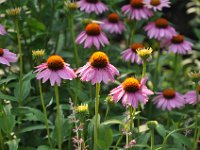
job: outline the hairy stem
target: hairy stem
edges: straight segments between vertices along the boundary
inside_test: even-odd
[[[57,115],[57,127],[58,141],[58,149],[61,150],[62,150],[62,142],[61,139],[62,141],[61,137],[62,139],[61,131],[61,113],[59,101],[59,92],[57,84],[54,85],[56,99],[56,103]]]
[[[42,89],[41,81],[39,79],[39,85],[40,97],[43,109],[44,116],[45,118],[45,122],[47,133],[49,146],[52,148],[52,146],[50,138],[50,132],[48,122],[47,113],[45,105],[44,100]]]
[[[20,63],[19,78],[19,97],[18,102],[20,107],[21,106],[22,100],[22,96],[23,90],[22,92],[23,79],[22,81],[23,73],[23,61],[22,54],[23,56],[22,52],[21,39],[20,41],[21,37],[21,36],[19,28],[19,23],[17,18],[15,21],[15,23],[17,34],[17,39],[18,45],[19,55],[20,59],[19,57]]]
[[[199,107],[198,109],[199,105],[198,102],[199,104],[199,93],[198,86],[198,82],[195,82],[195,86],[196,96],[196,107],[195,122],[195,127],[194,142],[193,149],[195,150],[197,147],[197,140],[199,140],[199,132],[198,117],[198,111]]]
[[[154,129],[151,129],[151,146],[150,150],[154,150]]]
[[[143,61],[143,65],[142,74],[142,78],[144,78],[146,74],[146,61]]]
[[[95,109],[95,116],[94,131],[94,150],[97,150],[98,146],[97,145],[98,129],[98,119],[99,121],[98,117],[99,103],[99,99],[100,87],[100,83],[96,83],[96,94]]]

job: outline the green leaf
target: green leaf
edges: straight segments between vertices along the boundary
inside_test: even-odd
[[[30,26],[33,31],[39,31],[37,30],[41,31],[45,31],[46,29],[45,25],[41,22],[40,23],[37,19],[33,18],[28,18],[27,20],[27,24]]]
[[[110,125],[119,124],[123,126],[125,126],[125,125],[122,121],[115,119],[110,119],[112,120],[108,120],[101,123],[101,125]]]
[[[141,134],[137,140],[137,143],[147,144],[147,143],[149,140],[151,135],[149,131],[148,133],[142,134]]]
[[[189,139],[190,138],[188,138],[185,136],[179,133],[174,133],[173,135],[172,133],[172,137],[174,138],[175,143],[178,143],[176,142],[183,144],[189,148],[193,147],[192,146],[192,144]]]
[[[8,144],[9,150],[18,150],[18,145],[20,141],[20,139],[15,139],[11,140],[5,143],[7,143]]]
[[[51,148],[50,147],[46,145],[41,145],[43,146],[40,146],[36,149],[39,150],[50,150]]]
[[[15,116],[14,116],[10,114],[8,115],[2,115],[0,118],[0,123],[1,121],[0,126],[0,127],[7,135],[11,133],[14,127],[16,122],[15,121]]]
[[[20,146],[18,150],[36,150],[36,149],[32,147],[28,147]]]
[[[156,130],[158,133],[160,135],[164,138],[166,135],[166,130],[163,125],[159,124],[156,128]]]
[[[22,100],[24,100],[29,94],[31,90],[31,80],[36,77],[34,76],[36,75],[32,74],[32,71],[28,73],[24,76],[23,80],[22,91]],[[16,98],[19,98],[19,94],[20,92],[19,89],[20,91],[19,84],[19,83],[17,83],[14,90],[14,94]]]
[[[112,129],[111,129],[106,126],[101,124],[98,129],[98,145],[100,148],[101,149],[109,149],[109,148],[111,145],[113,140],[112,137],[113,134]]]
[[[11,95],[6,95],[0,92],[0,99],[3,99],[12,101],[16,101],[16,97],[10,96]]]
[[[34,121],[40,121],[44,123],[45,123],[45,117],[43,113],[44,112],[42,112],[39,110],[34,108],[26,107],[22,107],[20,108],[28,112],[24,112],[26,116],[28,116],[27,119],[31,119],[29,118],[28,117],[30,117],[30,112],[31,113],[35,116],[35,119],[32,115],[31,117],[33,120]]]
[[[41,125],[31,125],[27,127],[22,128],[19,132],[22,133],[28,132],[36,130],[41,130],[46,129],[46,126],[43,124],[39,124]],[[50,126],[48,127],[51,129],[54,127]]]
[[[17,78],[15,75],[11,75],[9,76],[5,79],[1,79],[0,81],[0,85],[5,83],[9,83],[8,82]]]

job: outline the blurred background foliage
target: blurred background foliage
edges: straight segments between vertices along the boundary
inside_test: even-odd
[[[48,150],[44,120],[44,116],[42,112],[37,84],[33,71],[36,64],[32,57],[32,50],[42,49],[46,49],[46,58],[50,55],[55,53],[61,55],[75,69],[75,62],[73,52],[72,40],[69,32],[70,28],[69,19],[72,12],[76,16],[74,17],[76,36],[83,30],[86,24],[86,19],[91,18],[98,20],[102,20],[108,13],[98,16],[86,14],[77,10],[74,13],[65,7],[64,0],[0,0],[0,23],[4,25],[9,34],[4,37],[0,36],[0,47],[7,48],[16,53],[18,52],[15,28],[12,19],[5,15],[5,10],[10,8],[21,7],[22,11],[20,18],[20,28],[22,36],[21,38],[23,51],[24,70],[23,87],[23,107],[17,107],[18,90],[18,74],[19,69],[16,64],[9,68],[0,67],[0,97],[1,101],[0,114],[0,130],[6,138],[6,142],[10,150]],[[179,64],[176,85],[176,90],[183,93],[194,88],[188,78],[188,73],[195,70],[199,70],[200,66],[200,4],[199,0],[171,0],[173,6],[156,15],[168,18],[178,31],[194,43],[193,52],[185,56],[179,58]],[[127,30],[122,36],[112,35],[108,35],[112,44],[103,49],[109,56],[112,64],[118,68],[121,74],[116,83],[103,87],[101,94],[101,98],[100,113],[102,117],[101,129],[102,133],[98,139],[102,149],[109,149],[112,143],[116,143],[121,133],[120,131],[125,123],[127,115],[124,108],[119,104],[110,104],[107,95],[111,89],[117,85],[126,77],[136,73],[137,68],[122,61],[119,55],[121,51],[125,49],[130,30],[128,27]],[[193,112],[193,106],[187,106],[181,110],[171,112],[171,120],[168,116],[166,112],[156,109],[153,105],[151,116],[148,115],[150,110],[144,109],[140,114],[143,123],[148,119],[154,119],[158,120],[160,124],[156,131],[156,144],[161,143],[166,135],[177,128],[190,126],[192,120],[190,119]],[[73,124],[68,117],[72,112],[69,102],[70,98],[74,99],[75,87],[75,82],[64,81],[60,92],[62,112],[63,140],[65,149],[72,149],[72,141],[68,140],[73,136],[72,128]],[[175,82],[171,78],[173,75],[173,55],[168,55],[164,50],[160,60],[160,74],[158,84],[158,90],[162,90],[166,87],[170,87]],[[55,146],[57,138],[55,122],[56,118],[55,113],[55,107],[53,89],[47,84],[43,86],[45,101],[48,111],[48,115],[52,141]],[[174,134],[169,141],[169,150],[177,150],[186,149],[191,146],[191,142],[186,136],[191,137],[190,129],[183,132]],[[83,103],[88,103],[90,108],[88,118],[94,117],[94,89],[89,90],[89,84],[83,82],[82,89],[78,91],[78,96],[79,104]],[[148,149],[148,144],[150,136],[150,131],[145,126],[141,126],[146,132],[142,133],[137,139],[137,144],[135,150]],[[144,41],[147,46],[153,46],[154,41],[148,39],[145,33],[141,28],[146,22],[137,23],[137,30],[133,41],[140,42]],[[115,11],[120,12],[120,7],[129,1],[119,0],[104,0],[109,7],[110,12]],[[85,64],[93,51],[84,49],[82,46],[78,46],[81,66]],[[85,136],[91,137],[92,133],[93,119],[87,119],[85,127],[88,127],[88,132]],[[155,69],[155,61],[148,65],[148,71],[149,81],[154,80],[151,74]],[[172,124],[168,129],[164,125],[168,118]],[[106,109],[111,110],[106,118],[104,118]],[[149,86],[153,89],[153,82],[148,82]],[[88,139],[88,146],[92,145],[92,140]],[[149,107],[148,103],[145,108]],[[156,54],[157,49],[154,49]]]

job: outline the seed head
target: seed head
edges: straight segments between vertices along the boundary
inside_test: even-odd
[[[14,8],[8,9],[6,10],[6,14],[10,16],[18,16],[19,15],[21,11],[21,7],[16,7],[18,8]]]

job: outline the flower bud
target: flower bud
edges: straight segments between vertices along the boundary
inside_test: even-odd
[[[158,122],[156,121],[148,121],[147,123],[147,127],[152,130],[153,129],[154,129],[158,126]]]
[[[145,61],[150,57],[151,57],[151,56],[153,49],[149,47],[150,48],[140,48],[136,50],[137,54]]]
[[[111,104],[111,105],[115,104],[113,100],[112,96],[108,96],[108,98],[107,96],[105,100],[107,104]]]
[[[15,8],[8,9],[6,10],[6,14],[10,16],[18,16],[20,14],[21,10],[21,8],[19,7]]]
[[[80,105],[75,108],[76,112],[81,114],[84,113],[88,113],[88,104],[82,104]]]
[[[66,8],[70,10],[70,11],[74,11],[79,8],[79,5],[77,3],[73,2],[65,2],[65,4]]]
[[[200,72],[191,72],[188,74],[192,81],[195,82],[199,82],[200,80]]]
[[[33,57],[38,58],[43,58],[45,54],[45,50],[44,49],[40,49],[38,50],[33,50],[32,53]]]

